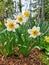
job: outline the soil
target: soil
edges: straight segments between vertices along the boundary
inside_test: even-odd
[[[28,56],[26,57],[24,57],[21,53],[20,56],[18,56],[12,55],[11,57],[3,58],[2,54],[0,52],[0,65],[45,65],[39,57],[38,55],[43,53],[43,52],[39,50],[37,48],[33,50],[32,50]]]

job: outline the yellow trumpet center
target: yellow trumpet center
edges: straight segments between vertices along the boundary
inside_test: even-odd
[[[9,28],[14,28],[14,24],[11,22],[10,24],[9,22],[9,26],[8,24]]]
[[[23,20],[23,17],[22,16],[18,16],[17,20],[20,22],[24,21]]]
[[[37,30],[33,30],[32,33],[34,36],[38,35],[38,31]]]
[[[29,11],[25,11],[24,14],[24,16],[29,17],[29,13],[30,15]]]

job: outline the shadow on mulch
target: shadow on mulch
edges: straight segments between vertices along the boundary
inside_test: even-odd
[[[0,65],[45,65],[39,57],[38,55],[44,53],[40,51],[36,48],[37,49],[32,50],[30,54],[26,57],[24,57],[21,53],[19,57],[18,55],[17,57],[14,55],[13,55],[10,57],[4,58],[3,60],[3,57],[0,53]]]

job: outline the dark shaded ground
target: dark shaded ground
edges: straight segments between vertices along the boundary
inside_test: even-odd
[[[0,53],[0,65],[45,65],[38,56],[38,55],[44,53],[38,50],[39,49],[36,49],[32,50],[32,52],[26,57],[25,58],[22,54],[18,57],[17,55],[17,57],[13,55],[11,57],[3,58],[3,57]]]

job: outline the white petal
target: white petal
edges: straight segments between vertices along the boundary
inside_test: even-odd
[[[40,27],[37,27],[38,31],[40,31]]]
[[[31,29],[34,30],[38,28],[35,26]]]
[[[33,36],[31,37],[36,38],[38,36]]]
[[[28,18],[24,18],[24,22],[27,22]]]
[[[35,38],[38,36],[30,35],[30,37]]]
[[[11,29],[7,27],[7,30],[10,31],[11,31]]]
[[[15,22],[18,23],[17,19],[16,18]]]
[[[14,32],[15,32],[15,29],[11,30]]]
[[[19,25],[17,24],[16,23],[15,28],[19,28]]]
[[[33,37],[31,34],[29,37]]]
[[[32,30],[30,29],[28,29],[28,33],[31,34],[32,32]]]
[[[38,36],[41,35],[41,31],[40,33],[39,31]]]

